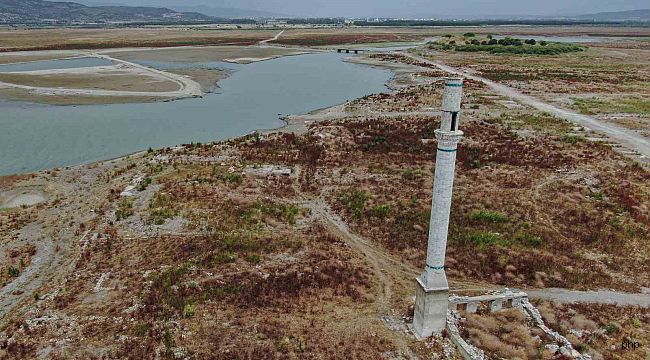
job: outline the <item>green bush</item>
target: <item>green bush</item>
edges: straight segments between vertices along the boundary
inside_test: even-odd
[[[262,214],[269,215],[279,218],[283,220],[292,225],[294,225],[298,216],[301,212],[301,208],[291,204],[284,204],[262,203],[258,203],[257,207],[261,212]]]
[[[241,184],[241,183],[243,180],[243,178],[241,174],[230,173],[225,175],[224,179],[227,183],[232,184],[237,184],[235,185]]]
[[[233,253],[229,252],[222,252],[224,253],[219,253],[212,257],[212,262],[217,265],[225,264],[235,262],[237,259],[237,255]]]
[[[146,323],[141,323],[137,324],[134,330],[135,336],[140,337],[144,337],[148,335],[150,330],[151,330],[151,326],[150,324],[145,322]]]
[[[387,217],[391,212],[392,209],[390,205],[378,205],[373,207],[370,211],[370,216],[374,217],[383,218]]]
[[[225,250],[232,252],[258,252],[264,248],[263,244],[256,239],[252,237],[249,233],[244,233],[232,232],[225,235],[223,239],[223,245]]]
[[[523,245],[527,247],[540,247],[544,245],[544,241],[541,237],[525,233],[521,233],[523,234],[518,234],[516,235],[514,240],[518,243]]]
[[[253,254],[246,256],[245,260],[255,265],[260,263],[261,261],[261,256],[257,254]]]
[[[168,353],[171,354],[173,348],[175,344],[174,343],[173,336],[170,330],[169,329],[165,329],[163,336],[163,342]]]
[[[523,45],[523,42],[519,39],[510,37],[506,37],[504,38],[497,41],[499,42],[496,42],[500,45],[507,46],[519,46]]]
[[[136,189],[138,190],[136,191],[143,191],[152,183],[152,179],[150,177],[146,177],[139,183]]]
[[[617,324],[613,323],[609,323],[609,324],[605,326],[605,332],[607,335],[611,335],[617,332],[618,332],[619,328]]]
[[[555,55],[564,53],[584,51],[585,47],[573,44],[565,43],[551,43],[541,42],[537,43],[535,39],[529,39],[525,41],[518,39],[507,37],[501,40],[491,39],[488,41],[479,41],[475,38],[463,45],[456,45],[455,41],[451,41],[447,44],[441,43],[434,43],[430,47],[441,50],[451,50],[463,52],[489,52],[495,54],[519,54],[542,55]]]
[[[156,225],[163,225],[167,219],[173,218],[178,215],[178,211],[168,208],[161,208],[155,209],[150,210],[149,217],[149,223]]]
[[[12,277],[18,277],[20,273],[20,271],[18,268],[11,266],[7,269],[8,274]]]
[[[369,150],[385,142],[386,140],[386,138],[382,136],[375,136],[370,142],[365,145],[366,150]]]
[[[221,286],[208,289],[202,293],[202,297],[204,300],[211,299],[217,299],[222,298],[226,296],[240,293],[244,290],[244,286],[240,284],[234,285],[229,284]]]
[[[364,191],[357,190],[349,193],[343,193],[340,198],[343,204],[358,218],[360,218],[365,208],[367,201],[373,197],[370,194]]]
[[[567,134],[562,137],[562,141],[571,144],[575,144],[577,143],[586,141],[586,140],[583,136],[577,135],[571,135]]]
[[[191,318],[195,313],[195,308],[193,304],[191,303],[186,303],[183,309],[183,317],[186,318]]]
[[[408,168],[406,169],[405,169],[402,175],[402,177],[406,180],[415,180],[421,178],[423,174],[422,173],[419,169],[414,169]]]
[[[510,218],[506,215],[501,213],[485,210],[475,210],[470,213],[469,218],[474,221],[478,221],[496,223],[502,223],[509,222]]]
[[[507,240],[503,239],[503,238],[500,234],[491,232],[476,231],[469,234],[469,240],[476,246],[480,248],[484,248],[490,246],[496,245],[505,246],[509,246],[510,244]]]
[[[179,211],[175,208],[174,203],[171,197],[167,195],[160,193],[156,193],[151,201],[149,205],[149,218],[148,220],[149,224],[159,225],[163,225],[167,219],[173,218],[179,214]]]
[[[119,221],[127,218],[134,214],[133,205],[133,201],[127,198],[123,198],[118,204],[118,207],[115,213],[117,221],[118,220]]]

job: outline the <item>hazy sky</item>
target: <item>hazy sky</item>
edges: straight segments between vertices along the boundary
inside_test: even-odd
[[[130,5],[185,6],[194,5],[206,5],[216,7],[228,7],[267,11],[300,16],[344,16],[351,17],[372,16],[387,17],[391,16],[428,17],[439,15],[528,15],[572,15],[608,11],[617,11],[650,8],[650,2],[646,0],[491,0],[347,0],[88,0],[90,1],[107,3],[112,2]]]

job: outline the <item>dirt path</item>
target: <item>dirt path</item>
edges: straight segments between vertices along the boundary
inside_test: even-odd
[[[100,204],[100,198],[105,198],[105,185],[96,188],[97,176],[102,173],[104,168],[112,168],[113,164],[107,163],[92,169],[92,173],[81,174],[81,167],[77,171],[59,175],[56,179],[48,184],[49,199],[61,199],[56,206],[49,206],[38,211],[37,217],[31,222],[15,232],[15,237],[9,238],[2,246],[7,248],[29,244],[34,245],[37,250],[31,262],[15,279],[0,289],[0,328],[12,317],[31,308],[28,304],[33,303],[37,295],[41,298],[61,285],[66,276],[73,270],[78,259],[78,250],[82,242],[89,237],[96,224],[101,218],[95,213],[93,204]],[[80,232],[80,224],[84,224],[85,230]],[[35,179],[35,183],[40,183],[41,179]]]
[[[394,289],[395,281],[390,277],[395,275],[405,278],[414,278],[416,273],[414,269],[403,263],[393,260],[366,240],[351,231],[347,225],[338,215],[334,214],[322,200],[313,200],[311,201],[305,201],[303,205],[311,210],[313,216],[321,220],[329,231],[336,236],[344,241],[356,252],[363,255],[375,274],[379,284],[380,290],[376,298],[376,302],[382,319],[392,319],[394,315],[392,311],[391,300],[394,295]],[[410,349],[407,341],[401,333],[394,337],[395,344],[400,352],[409,359],[417,359],[417,357]]]
[[[588,128],[606,135],[621,145],[638,153],[645,159],[650,159],[650,140],[633,131],[603,122],[595,118],[573,112],[542,101],[531,96],[523,94],[512,88],[507,86],[476,75],[469,74],[463,71],[438,62],[432,61],[425,58],[404,52],[399,53],[412,59],[433,65],[446,72],[462,76],[477,81],[483,82],[495,92],[499,94],[516,100],[524,104]]]
[[[294,182],[293,187],[299,198],[300,205],[310,210],[313,217],[321,221],[329,232],[342,240],[351,247],[353,251],[363,256],[373,271],[379,284],[379,291],[376,297],[376,302],[379,312],[379,317],[391,323],[394,316],[391,304],[397,279],[414,279],[418,271],[406,263],[393,259],[379,247],[351,231],[343,219],[332,211],[326,202],[321,199],[314,199],[301,192],[298,184]],[[401,331],[394,338],[398,351],[409,359],[415,359],[419,358],[410,350],[406,339]],[[295,167],[296,179],[300,178],[301,167]]]
[[[550,300],[561,303],[579,303],[577,302],[604,304],[613,304],[621,306],[635,306],[650,307],[650,289],[646,289],[646,292],[638,294],[606,290],[590,291],[580,291],[556,288],[551,288],[547,289],[526,291],[531,298]]]
[[[32,299],[38,294],[38,289],[57,278],[61,278],[67,274],[73,264],[68,256],[75,245],[73,241],[54,238],[45,234],[43,223],[33,223],[28,225],[20,231],[20,238],[27,243],[34,244],[36,248],[36,254],[31,263],[19,276],[0,290],[0,326],[6,316],[10,314],[12,310],[25,301]],[[62,235],[63,238],[76,238],[68,228]]]
[[[105,59],[132,67],[147,71],[155,77],[175,82],[181,87],[179,90],[167,93],[176,93],[175,97],[183,97],[198,96],[202,94],[202,92],[200,84],[193,80],[184,76],[159,70],[141,65],[131,62],[111,57],[107,55],[101,55],[93,52],[92,56]],[[156,91],[151,93],[156,94]]]
[[[270,43],[270,42],[278,40],[280,37],[285,31],[286,30],[283,30],[281,31],[273,37],[265,40],[260,41],[258,44],[259,45],[264,45]]]

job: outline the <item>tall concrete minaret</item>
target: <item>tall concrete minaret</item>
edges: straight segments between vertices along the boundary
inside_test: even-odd
[[[446,317],[448,305],[448,284],[444,268],[447,239],[455,168],[457,145],[464,133],[458,130],[459,126],[463,79],[459,78],[447,78],[445,82],[440,129],[435,131],[437,142],[437,152],[429,233],[426,264],[424,272],[417,279],[416,301],[413,326],[417,335],[422,338],[427,338],[435,333],[439,333],[446,327]]]

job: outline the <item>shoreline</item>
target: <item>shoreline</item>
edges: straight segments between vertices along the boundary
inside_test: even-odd
[[[128,56],[124,58],[118,55],[128,53],[184,50],[191,51],[211,51],[228,48],[234,52],[227,57],[213,60],[232,64],[245,65],[292,56],[305,55],[322,52],[322,50],[305,48],[290,48],[270,45],[200,46],[189,45],[177,47],[162,47],[114,48],[94,51],[90,49],[66,50],[22,51],[8,53],[0,53],[0,66],[75,59],[90,57],[110,60],[115,64],[110,66],[93,66],[85,68],[61,68],[36,71],[6,72],[13,74],[42,76],[44,81],[48,81],[48,76],[56,76],[70,72],[80,73],[82,69],[92,75],[101,75],[102,70],[116,70],[121,65],[126,65],[129,72],[134,76],[145,74],[152,77],[176,82],[180,88],[174,91],[151,91],[147,90],[133,91],[126,89],[103,89],[83,86],[71,87],[47,86],[6,82],[0,82],[0,100],[38,104],[62,106],[72,106],[167,102],[204,96],[219,88],[218,82],[229,76],[217,76],[216,84],[200,83],[203,75],[187,76],[183,73],[201,70],[208,72],[212,69],[196,69],[189,67],[185,69],[160,70],[153,67],[140,65]],[[264,49],[271,49],[269,54],[257,56],[254,53]],[[189,64],[204,61],[190,58],[188,61],[178,61]],[[13,61],[2,63],[2,57],[10,57]],[[272,49],[287,51],[287,53],[274,53]],[[229,72],[228,67],[217,71],[224,73]],[[26,58],[16,61],[17,56]],[[205,61],[212,61],[206,55]],[[246,54],[252,50],[253,54]]]
[[[260,129],[256,129],[247,133],[225,139],[217,142],[228,141],[256,133],[264,134],[283,133],[288,133],[293,132],[297,134],[301,134],[307,131],[309,125],[315,122],[344,117],[346,113],[344,108],[350,101],[316,109],[303,114],[291,114],[278,117],[284,124],[278,128]],[[147,150],[146,149],[106,159],[64,166],[55,167],[29,172],[24,172],[0,175],[0,178],[12,176],[36,174],[43,173],[60,169],[79,169],[85,166],[93,166],[114,161],[120,161],[130,157],[146,154]],[[384,84],[389,90],[393,91],[396,89],[390,84],[395,81],[397,74],[395,69],[400,68],[400,65],[392,66],[389,64],[382,66],[377,62],[367,59],[359,60],[363,55],[356,57],[347,57],[340,60],[342,61],[386,69],[392,72],[392,77]],[[204,95],[217,94],[216,91],[219,87],[217,84],[213,91]],[[176,101],[184,99],[168,99],[159,101],[160,102]],[[54,106],[83,106],[85,105],[56,105]],[[183,144],[177,144],[168,147],[180,146]],[[351,59],[357,59],[357,61],[351,61]],[[38,105],[49,106],[42,104],[35,104]],[[15,102],[25,102],[23,101],[12,101]]]

